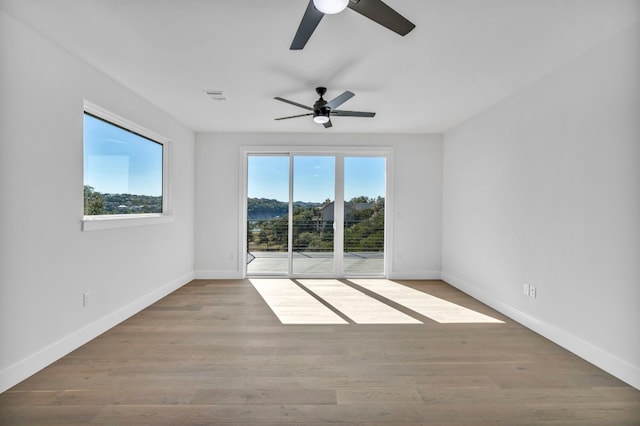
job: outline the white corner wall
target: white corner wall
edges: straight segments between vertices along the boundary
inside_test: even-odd
[[[300,134],[246,133],[198,134],[196,138],[196,229],[195,244],[196,250],[195,273],[198,278],[239,278],[243,275],[241,229],[243,194],[241,169],[241,147],[270,146],[285,147],[295,151],[297,147],[326,147],[335,146],[337,151],[346,147],[391,147],[393,151],[393,217],[392,266],[387,275],[391,278],[439,278],[441,265],[442,165],[442,137],[438,135],[402,135],[336,134],[329,131],[321,133]]]
[[[193,132],[95,69],[77,59],[7,14],[0,12],[0,393],[188,281],[193,277],[193,176],[194,136]],[[170,193],[175,219],[173,223],[89,232],[80,231],[83,208],[83,103],[85,99],[170,139]],[[82,308],[83,292],[90,292],[90,307]]]
[[[627,29],[444,136],[443,267],[443,279],[492,306],[634,386],[640,388],[640,184],[640,28],[638,23]],[[525,281],[538,288],[535,300],[522,294]]]

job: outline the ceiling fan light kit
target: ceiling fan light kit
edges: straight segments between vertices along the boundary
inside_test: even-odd
[[[329,115],[329,111],[325,112],[321,111],[319,112],[314,112],[314,115],[313,120],[315,123],[322,124],[328,123],[330,120]]]
[[[340,12],[344,10],[348,6],[349,0],[313,0],[314,5],[317,10],[325,14],[335,14]]]

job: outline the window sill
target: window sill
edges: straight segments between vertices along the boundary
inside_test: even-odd
[[[82,231],[90,231],[142,226],[169,223],[174,222],[174,215],[154,214],[140,214],[138,215],[111,215],[89,216],[84,216],[82,223]]]

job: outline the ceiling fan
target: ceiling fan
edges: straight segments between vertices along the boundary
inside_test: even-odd
[[[317,87],[316,91],[320,97],[314,104],[312,108],[308,106],[276,96],[274,99],[297,106],[313,112],[291,116],[277,118],[274,120],[281,120],[307,116],[313,116],[314,122],[321,124],[326,128],[332,127],[330,116],[337,116],[366,117],[374,117],[376,113],[372,112],[348,111],[335,109],[353,97],[354,93],[347,91],[329,101],[324,100],[323,97],[327,89],[324,87]]]
[[[403,36],[410,32],[416,26],[409,21],[381,0],[310,0],[290,48],[292,50],[302,50],[325,14],[333,14],[341,12],[348,7],[379,24]]]

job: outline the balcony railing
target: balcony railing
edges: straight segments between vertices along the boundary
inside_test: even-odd
[[[375,252],[384,252],[384,218],[373,219],[369,218],[362,220],[346,220],[344,224],[344,253]],[[247,227],[248,250],[256,252],[274,251],[288,252],[288,221],[285,217],[265,220],[248,220]],[[297,252],[333,252],[334,230],[334,222],[313,219],[311,220],[296,220],[293,224],[293,244],[292,251]]]

